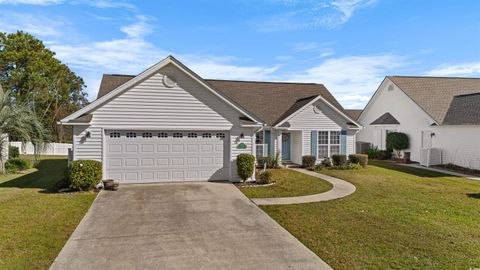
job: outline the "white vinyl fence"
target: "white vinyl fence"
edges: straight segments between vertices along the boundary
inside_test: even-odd
[[[40,153],[43,155],[63,155],[67,156],[69,153],[68,149],[72,149],[72,144],[64,143],[45,143],[44,146],[43,151]],[[34,154],[34,147],[32,143],[30,142],[27,143],[22,145],[22,143],[20,142],[10,142],[10,146],[14,146],[19,148],[20,154],[24,155],[27,154]]]

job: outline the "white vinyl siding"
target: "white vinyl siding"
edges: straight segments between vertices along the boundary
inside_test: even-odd
[[[355,130],[349,130],[346,124],[347,120],[340,115],[323,102],[320,100],[313,105],[307,107],[293,116],[288,122],[290,125],[290,129],[295,130],[302,130],[302,136],[303,142],[302,151],[303,151],[302,155],[311,155],[311,130],[324,131],[341,131],[342,129],[347,130],[347,141],[346,151],[347,155],[354,153],[355,135]],[[315,105],[317,109],[313,109]]]
[[[93,112],[93,124],[106,128],[133,127],[164,127],[187,129],[229,130],[232,126],[232,122],[240,115],[233,108],[187,75],[171,65],[167,65],[157,73],[113,99]],[[169,88],[163,84],[163,74],[174,77],[177,82],[177,86]]]
[[[103,141],[102,132],[103,132],[101,127],[74,126],[73,146],[74,148],[74,160],[93,160],[102,161],[102,139]],[[91,137],[87,138],[87,132],[90,132],[90,136]]]

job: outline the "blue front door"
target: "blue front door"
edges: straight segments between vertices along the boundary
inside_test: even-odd
[[[291,143],[290,133],[282,133],[282,160],[290,160],[291,145],[290,141]]]

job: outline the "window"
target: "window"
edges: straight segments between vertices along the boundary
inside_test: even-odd
[[[143,138],[152,138],[152,133],[148,132],[143,132],[142,135]]]
[[[225,133],[217,133],[216,136],[217,138],[224,139],[225,137]]]
[[[340,154],[340,150],[341,132],[339,131],[319,131],[318,134],[318,158],[321,159],[328,157],[330,157],[335,154]]]
[[[161,138],[168,138],[168,134],[164,132],[160,132],[159,134],[158,132],[158,137]]]
[[[113,132],[109,133],[110,138],[120,138],[120,133],[118,132]]]
[[[188,133],[187,136],[189,138],[197,138],[197,133]]]
[[[256,133],[256,144],[263,144],[264,142],[264,132],[263,130]]]
[[[318,158],[322,159],[329,156],[328,149],[328,131],[319,131],[318,134]]]
[[[183,134],[179,132],[175,132],[177,133],[173,133],[173,137],[176,138],[182,138],[183,136]]]
[[[211,138],[212,136],[212,134],[210,133],[203,133],[202,136],[202,138]]]
[[[340,131],[330,131],[330,156],[336,154],[340,154]]]
[[[127,132],[126,135],[127,138],[136,138],[136,133],[134,132]]]

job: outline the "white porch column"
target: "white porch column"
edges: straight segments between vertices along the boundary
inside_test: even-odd
[[[276,150],[275,155],[276,157],[276,153],[280,153],[279,156],[280,162],[282,159],[282,130],[275,130],[276,134]]]

